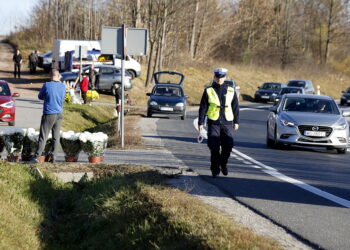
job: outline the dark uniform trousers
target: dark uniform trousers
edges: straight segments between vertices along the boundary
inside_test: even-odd
[[[211,152],[211,170],[219,172],[220,170],[220,165],[225,167],[227,163],[234,144],[233,135],[233,124],[212,124],[209,119],[208,124],[208,146]]]

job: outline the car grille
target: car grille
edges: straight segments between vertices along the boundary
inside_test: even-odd
[[[314,143],[330,143],[333,141],[329,140],[314,140],[310,139],[300,138],[297,140],[301,142]]]
[[[304,133],[304,131],[313,131],[313,127],[318,127],[318,130],[316,131],[322,132],[326,132],[326,136],[324,137],[328,137],[332,132],[333,131],[331,127],[323,126],[318,126],[302,125],[298,126],[298,127],[300,134],[304,136],[304,137],[315,138],[321,138],[319,137],[309,136],[305,136]]]

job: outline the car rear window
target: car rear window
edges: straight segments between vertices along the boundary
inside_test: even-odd
[[[302,87],[304,88],[306,84],[305,81],[289,81],[288,84],[288,86],[295,87]]]
[[[1,84],[0,87],[0,96],[9,96],[11,95],[10,90],[7,84]]]
[[[302,90],[293,88],[284,88],[281,90],[281,94],[294,93],[302,93]]]
[[[334,101],[333,100],[329,100],[313,98],[312,98],[287,97],[283,105],[283,111],[309,112],[314,113],[318,113],[335,114],[339,115],[339,111]]]

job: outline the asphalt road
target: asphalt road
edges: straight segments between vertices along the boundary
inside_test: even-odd
[[[196,138],[198,133],[193,126],[193,119],[197,117],[197,112],[189,112],[188,119],[183,121],[177,118],[169,118],[160,119],[157,123],[158,136],[162,138],[167,149],[171,151],[175,156],[200,174],[200,178],[214,184],[227,194],[265,216],[311,244],[312,246],[327,249],[350,249],[350,158],[349,153],[345,155],[337,154],[335,150],[326,150],[322,148],[310,148],[294,147],[278,150],[267,148],[265,144],[266,130],[267,106],[251,107],[242,107],[241,114],[241,126],[235,137],[235,148],[228,164],[229,173],[228,177],[211,178],[209,167],[209,151],[205,143],[198,144]]]

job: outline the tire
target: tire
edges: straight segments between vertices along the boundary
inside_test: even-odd
[[[8,122],[8,125],[11,126],[15,126],[15,121],[11,122]]]
[[[346,154],[347,152],[347,148],[338,148],[336,149],[338,154]]]
[[[266,145],[267,147],[272,148],[274,145],[274,141],[273,140],[269,138],[268,133],[268,124],[267,126],[266,141]]]
[[[342,101],[340,101],[340,106],[344,106],[345,105],[345,101],[340,100]]]
[[[281,146],[282,144],[278,142],[277,135],[277,127],[275,127],[274,136],[273,144],[273,148],[277,149],[281,148]]]
[[[147,113],[147,117],[152,117],[152,113],[148,108]]]
[[[134,79],[136,77],[136,73],[132,70],[127,70],[130,75],[131,75],[132,79]]]

